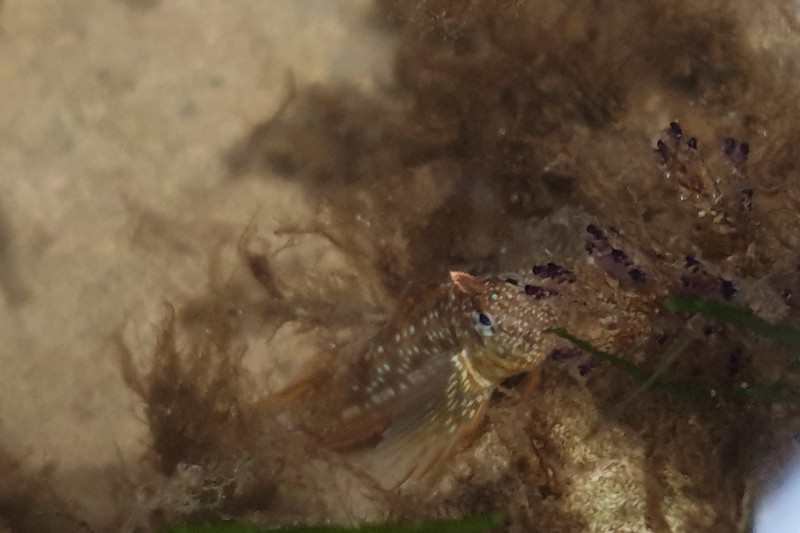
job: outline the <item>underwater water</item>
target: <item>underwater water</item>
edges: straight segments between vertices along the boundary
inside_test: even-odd
[[[756,509],[753,532],[758,533],[784,533],[788,533],[800,530],[800,516],[796,503],[800,494],[800,464],[795,460],[780,477],[784,478],[778,483],[761,499]]]
[[[74,3],[10,0],[0,3],[0,87],[6,136],[0,151],[0,354],[0,531],[155,531],[186,521],[237,519],[263,525],[413,521],[502,511],[507,531],[747,531],[773,531],[769,516],[788,526],[790,513],[756,505],[794,461],[799,426],[796,358],[800,277],[800,197],[796,82],[799,19],[794,3],[588,2],[402,0],[192,3],[139,0]],[[437,436],[454,417],[466,429],[444,453],[414,432],[421,424]],[[485,308],[485,282],[521,305]],[[695,298],[724,307],[669,307],[675,297]],[[423,450],[436,458],[398,487]],[[518,337],[528,344],[517,362],[497,361],[498,349],[519,353]],[[520,319],[512,341],[499,342],[511,319]]]

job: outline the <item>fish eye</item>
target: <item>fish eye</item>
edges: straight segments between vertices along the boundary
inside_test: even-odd
[[[473,311],[472,315],[474,328],[482,337],[491,336],[494,332],[494,321],[491,315],[483,312]]]

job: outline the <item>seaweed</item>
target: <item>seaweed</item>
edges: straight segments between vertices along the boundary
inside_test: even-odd
[[[411,524],[369,524],[353,527],[327,526],[306,526],[271,528],[267,529],[240,523],[228,523],[176,526],[168,529],[163,533],[263,533],[267,532],[286,533],[480,533],[490,531],[494,528],[503,524],[504,516],[499,513],[479,515],[457,519],[428,521]]]
[[[800,351],[800,331],[787,324],[772,322],[756,315],[751,311],[717,301],[687,296],[671,296],[662,302],[663,307],[670,311],[690,313],[697,313],[710,318],[714,318],[753,332],[766,338],[786,345]]]

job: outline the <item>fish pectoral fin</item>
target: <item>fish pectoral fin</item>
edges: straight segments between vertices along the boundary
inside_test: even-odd
[[[444,460],[451,456],[456,452],[459,445],[463,443],[478,430],[483,420],[488,404],[488,397],[481,401],[472,418],[465,419],[451,432],[443,432],[441,428],[428,428],[434,431],[438,429],[438,433],[427,433],[420,427],[421,433],[404,439],[402,443],[396,443],[398,448],[403,444],[416,447],[425,451],[416,455],[408,464],[405,471],[396,483],[395,488],[403,484],[411,478],[420,478],[425,476]],[[426,434],[428,439],[427,445],[421,446],[421,441],[426,440]],[[408,455],[407,451],[404,455]]]
[[[391,423],[390,418],[384,414],[376,411],[372,410],[337,424],[322,432],[319,438],[318,442],[322,447],[342,453],[351,452],[364,448],[377,446],[383,439],[384,433]]]

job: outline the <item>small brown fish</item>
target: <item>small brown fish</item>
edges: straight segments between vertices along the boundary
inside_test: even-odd
[[[450,272],[450,280],[403,304],[360,355],[291,388],[287,394],[300,399],[304,415],[299,423],[325,447],[348,452],[367,445],[386,446],[393,443],[410,441],[423,449],[429,463],[448,452],[452,445],[475,428],[494,389],[508,377],[536,370],[554,349],[566,346],[564,341],[543,331],[559,325],[605,349],[617,349],[631,330],[647,332],[642,323],[642,306],[654,301],[637,289],[648,282],[643,271],[632,265],[630,258],[618,251],[611,253],[606,237],[592,225],[586,229],[594,246],[585,248],[589,253],[576,273],[554,263],[541,264],[522,274],[477,277],[464,272]],[[609,283],[609,278],[619,273],[629,279]],[[421,444],[435,435],[439,440],[437,445]]]
[[[427,303],[400,313],[380,332],[356,364],[357,372],[348,372],[352,380],[349,400],[336,425],[325,431],[323,441],[338,448],[378,436],[389,439],[422,425],[431,430],[443,429],[452,434],[465,424],[475,419],[497,384],[505,378],[535,368],[548,353],[542,344],[541,330],[553,322],[549,305],[531,305],[534,297],[526,292],[526,287],[498,278],[479,278],[463,272],[452,272],[450,282],[436,289],[425,299]],[[553,291],[543,289],[540,298]]]

